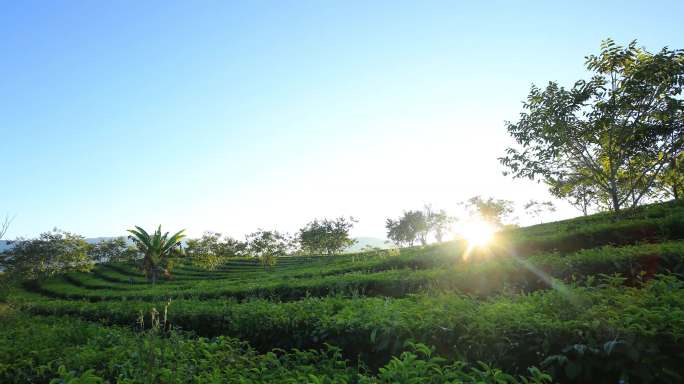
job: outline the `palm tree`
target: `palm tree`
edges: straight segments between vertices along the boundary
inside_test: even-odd
[[[160,270],[160,266],[167,256],[172,252],[175,247],[180,246],[180,240],[185,237],[182,230],[169,237],[168,231],[162,235],[161,228],[161,224],[156,231],[150,236],[145,230],[138,226],[133,229],[127,231],[133,235],[129,236],[136,244],[139,250],[144,254],[143,269],[147,278],[155,284]]]

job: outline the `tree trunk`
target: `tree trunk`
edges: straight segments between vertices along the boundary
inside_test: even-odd
[[[617,214],[620,210],[620,206],[619,197],[617,192],[617,188],[614,180],[611,180],[610,185],[610,191],[609,191],[612,202],[613,211]]]
[[[620,205],[617,196],[612,196],[612,200],[613,210],[615,213],[618,213],[620,209]]]

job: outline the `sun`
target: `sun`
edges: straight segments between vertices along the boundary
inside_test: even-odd
[[[485,221],[477,219],[464,223],[463,228],[459,231],[461,235],[468,242],[469,246],[483,246],[491,242],[494,235],[497,230],[495,226]]]

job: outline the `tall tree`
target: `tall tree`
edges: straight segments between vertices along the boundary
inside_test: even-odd
[[[625,47],[616,45],[611,39],[601,43],[601,53],[586,57],[586,68],[595,74],[588,80],[578,80],[571,89],[565,89],[553,81],[543,90],[533,85],[517,123],[506,122],[507,130],[519,146],[507,148],[505,157],[499,159],[506,168],[505,174],[510,174],[515,178],[527,178],[541,180],[552,186],[562,185],[569,179],[583,179],[605,194],[613,211],[618,211],[625,205],[637,205],[651,190],[656,179],[671,159],[682,151],[684,144],[684,103],[680,97],[684,80],[684,51],[665,48],[654,54],[636,46],[636,40]]]
[[[427,215],[424,211],[416,210],[412,210],[404,213],[402,220],[405,220],[410,231],[410,232],[415,234],[415,238],[417,238],[423,246],[427,244],[427,238],[429,234],[430,230],[430,226]]]
[[[503,225],[503,221],[511,215],[514,210],[512,200],[497,199],[490,197],[486,199],[479,196],[474,196],[463,203],[470,212],[471,215],[478,216],[483,220],[499,226]]]
[[[452,224],[457,220],[454,217],[450,216],[442,209],[438,211],[434,211],[430,205],[426,205],[424,209],[425,214],[427,218],[429,230],[434,233],[435,239],[439,242],[443,241],[444,237],[451,229]]]
[[[259,229],[259,230],[247,236],[248,249],[248,253],[257,258],[264,267],[273,267],[277,262],[277,258],[287,255],[292,243],[288,235],[274,230],[265,230]]]
[[[412,210],[410,211],[405,211],[402,216],[397,220],[387,219],[386,224],[387,234],[388,238],[398,245],[404,245],[413,246],[416,240],[420,240],[421,244],[423,245],[427,244],[427,239],[430,229],[428,218],[425,212],[416,210]]]
[[[151,236],[142,228],[136,225],[135,229],[128,230],[131,234],[130,238],[135,242],[139,250],[144,256],[142,267],[146,275],[151,282],[155,285],[160,272],[164,272],[168,274],[168,268],[165,268],[165,264],[169,262],[169,257],[180,244],[181,240],[185,237],[182,230],[170,236],[168,231],[162,234],[161,224]]]
[[[395,245],[400,246],[408,242],[411,246],[416,237],[410,238],[406,224],[400,220],[396,220],[389,218],[386,221],[385,227],[387,231],[387,235],[388,239],[392,241]]]
[[[353,226],[357,222],[352,216],[348,219],[344,217],[340,217],[334,220],[325,219],[321,220],[317,219],[309,223],[303,228],[301,228],[297,236],[297,240],[304,252],[309,254],[324,253],[328,255],[333,255],[339,253],[356,242],[355,240],[349,237],[349,233]]]

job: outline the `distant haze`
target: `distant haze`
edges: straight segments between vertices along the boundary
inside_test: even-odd
[[[358,237],[354,239],[358,242],[345,250],[345,252],[356,252],[361,251],[365,247],[389,248],[391,245],[387,243],[384,239],[372,237]]]

